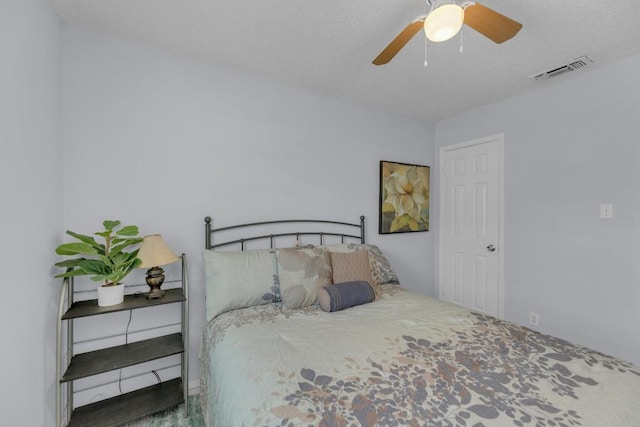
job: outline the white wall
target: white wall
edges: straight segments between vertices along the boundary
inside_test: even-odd
[[[540,313],[540,330],[640,364],[640,275],[638,266],[640,233],[640,142],[638,138],[638,120],[640,113],[637,77],[640,73],[640,56],[635,56],[612,65],[541,85],[540,89],[438,122],[436,126],[436,148],[500,133],[505,133],[506,169],[506,219],[505,242],[506,285],[505,318],[526,325],[530,310]],[[599,220],[600,203],[613,203],[614,219]],[[431,175],[436,179],[439,170]]]
[[[380,246],[394,264],[402,282],[417,290],[433,294],[433,232],[381,236],[377,234],[379,160],[433,164],[433,125],[371,109],[232,70],[181,58],[163,50],[125,42],[91,32],[65,27],[63,31],[64,150],[65,227],[85,233],[95,230],[106,217],[140,225],[142,234],[161,233],[174,250],[189,255],[192,302],[191,328],[192,380],[198,373],[197,357],[204,317],[202,251],[204,244],[203,218],[210,214],[219,226],[265,219],[318,217],[356,222],[361,214],[368,219],[367,240]]]
[[[54,415],[55,353],[55,322],[59,283],[52,279],[55,246],[60,236],[62,217],[60,50],[60,25],[49,0],[8,0],[0,3],[0,55],[2,62],[0,69],[0,176],[1,222],[3,227],[0,261],[3,274],[2,295],[0,299],[0,329],[3,342],[0,393],[3,426],[53,426]]]

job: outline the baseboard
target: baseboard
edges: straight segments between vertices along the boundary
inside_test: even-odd
[[[200,393],[200,384],[199,380],[193,380],[188,382],[188,395],[193,396],[191,395],[196,395]]]

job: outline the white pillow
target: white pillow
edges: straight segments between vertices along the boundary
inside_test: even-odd
[[[239,252],[232,252],[205,250],[203,254],[205,270],[206,314],[207,321],[211,320],[220,314],[234,309],[266,304],[279,301],[280,297],[276,274],[275,255],[274,250],[265,249],[261,250],[250,250]]]

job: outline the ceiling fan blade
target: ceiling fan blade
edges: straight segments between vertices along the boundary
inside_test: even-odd
[[[502,43],[510,39],[516,35],[522,27],[522,24],[507,17],[491,9],[476,2],[475,4],[467,7],[464,13],[464,23],[475,30],[482,34],[496,43]]]
[[[382,65],[388,63],[406,44],[418,31],[423,28],[424,22],[424,18],[419,18],[405,27],[373,61],[373,65]]]

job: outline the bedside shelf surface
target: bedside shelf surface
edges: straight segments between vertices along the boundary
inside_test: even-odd
[[[163,298],[147,300],[144,293],[125,295],[123,303],[117,305],[105,307],[101,307],[97,305],[97,300],[75,301],[62,317],[63,320],[109,313],[127,310],[154,306],[178,302],[185,301],[184,291],[180,288],[165,289],[165,294]]]
[[[180,353],[185,351],[181,332],[145,340],[75,355],[59,382],[66,382],[105,372]]]
[[[120,425],[154,413],[172,408],[184,402],[182,381],[177,378],[158,384],[154,385],[108,399],[77,408],[73,412],[67,427],[76,426],[107,427]]]

